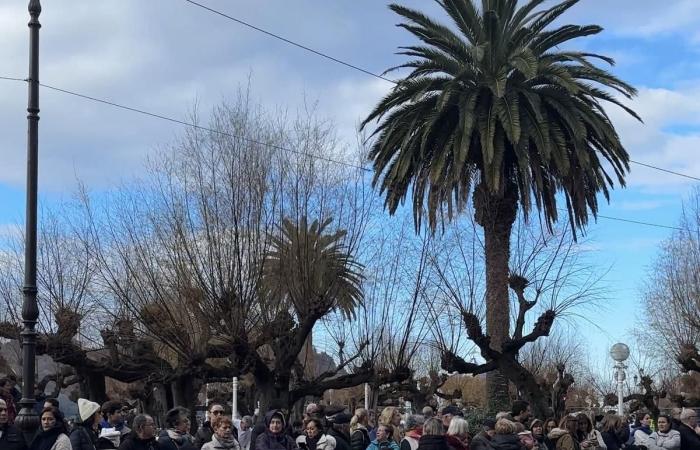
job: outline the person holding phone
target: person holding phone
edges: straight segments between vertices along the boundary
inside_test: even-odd
[[[325,434],[321,420],[316,418],[312,418],[306,421],[304,433],[296,438],[296,442],[300,449],[305,450],[335,450],[336,446],[336,441],[334,437]]]

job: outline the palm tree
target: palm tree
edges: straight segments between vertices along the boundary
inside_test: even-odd
[[[303,217],[297,223],[285,218],[279,228],[279,235],[270,236],[272,247],[265,258],[263,278],[265,287],[272,301],[280,301],[283,305],[290,304],[300,318],[314,316],[316,320],[334,309],[338,310],[348,319],[354,317],[356,308],[362,303],[363,297],[362,286],[362,265],[356,261],[343,244],[346,231],[327,232],[332,219],[327,219],[321,223],[317,220],[307,225],[307,219]]]
[[[559,206],[562,201],[574,232],[587,224],[589,215],[597,216],[599,192],[607,198],[616,180],[622,187],[630,159],[603,105],[613,103],[641,121],[636,113],[617,100],[616,93],[631,99],[636,89],[595,64],[598,60],[612,65],[615,61],[605,56],[561,48],[574,39],[597,34],[603,29],[596,25],[574,25],[550,26],[579,0],[567,0],[548,8],[539,8],[546,0],[530,0],[518,8],[518,0],[482,0],[480,8],[473,0],[436,0],[452,20],[452,26],[443,25],[417,11],[393,3],[390,8],[406,21],[400,25],[423,43],[403,48],[400,53],[414,59],[388,70],[411,69],[365,119],[362,128],[377,120],[369,156],[374,166],[374,183],[385,197],[385,206],[392,215],[411,190],[415,225],[418,231],[425,219],[433,232],[439,224],[452,219],[472,199],[477,223],[483,227],[486,265],[486,324],[492,347],[497,350],[509,336],[509,305],[508,284],[511,229],[520,207],[526,219],[535,206],[549,229],[559,218]],[[494,400],[496,392],[507,392],[502,383],[489,382],[489,398]]]

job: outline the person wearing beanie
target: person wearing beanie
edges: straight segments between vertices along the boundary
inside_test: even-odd
[[[95,450],[98,437],[100,405],[96,403],[83,398],[78,399],[79,420],[70,434],[70,439],[72,450]]]
[[[333,437],[336,443],[335,448],[338,450],[352,450],[350,439],[350,423],[352,418],[349,414],[345,413],[343,408],[341,411],[331,415],[326,415],[327,431],[327,435]]]
[[[298,450],[297,444],[290,436],[285,433],[286,423],[284,415],[281,410],[270,410],[265,416],[264,423],[266,428],[264,432],[258,436],[255,442],[255,450]]]
[[[26,450],[27,448],[24,438],[15,425],[8,423],[7,404],[4,400],[0,399],[0,449],[5,450]]]
[[[140,414],[134,417],[132,425],[133,429],[125,438],[119,447],[119,450],[159,450],[160,448],[155,438],[156,426],[152,417],[144,414]]]

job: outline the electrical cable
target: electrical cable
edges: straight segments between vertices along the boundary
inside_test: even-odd
[[[108,105],[117,108],[174,123],[213,133],[227,136],[236,139],[241,139],[252,143],[303,156],[338,164],[368,172],[372,172],[372,169],[357,165],[321,156],[295,150],[273,144],[263,142],[203,126],[133,107],[128,106],[107,100],[83,94],[43,83],[39,83],[42,87],[59,92],[78,97],[83,99]],[[683,229],[678,227],[628,219],[598,214],[596,217],[605,219],[679,231],[683,231]],[[700,178],[672,171],[643,163],[635,162],[641,165],[673,174],[679,176],[700,181]],[[0,76],[0,79],[5,80],[28,82],[27,80],[18,78]]]

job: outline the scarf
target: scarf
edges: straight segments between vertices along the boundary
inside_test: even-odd
[[[306,436],[306,443],[309,450],[316,450],[317,446],[319,440],[321,435],[319,434],[314,438],[312,438],[308,436]]]
[[[62,428],[54,426],[54,427],[50,429],[45,431],[41,431],[36,437],[31,444],[30,450],[50,450],[53,446],[62,432]]]
[[[251,440],[252,431],[253,430],[249,429],[248,430],[240,432],[239,435],[239,443],[242,448],[248,448],[250,444]]]
[[[232,435],[229,439],[224,439],[219,437],[215,434],[212,435],[212,440],[214,443],[214,448],[219,449],[231,449],[236,447],[236,442]]]

